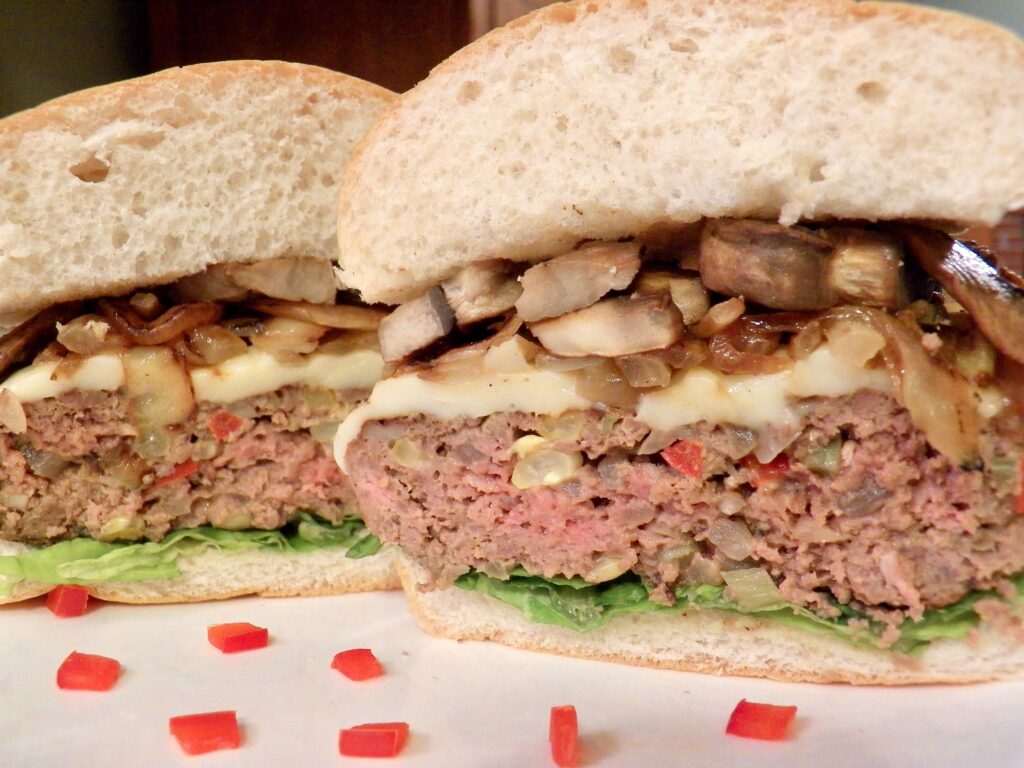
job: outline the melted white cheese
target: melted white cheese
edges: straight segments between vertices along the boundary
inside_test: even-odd
[[[276,390],[287,385],[305,385],[336,390],[355,389],[369,389],[380,377],[384,364],[379,354],[371,350],[357,350],[343,354],[311,354],[298,365],[283,365],[267,352],[252,350],[217,365],[192,368],[189,372],[197,401],[228,403]],[[51,377],[58,364],[53,362],[35,364],[16,372],[0,384],[0,388],[8,389],[23,403],[53,398],[74,390],[94,391],[119,389],[125,382],[124,371],[120,358],[115,354],[102,354],[87,358],[69,377],[55,380]]]
[[[862,368],[839,360],[826,344],[788,370],[777,374],[756,376],[726,375],[702,367],[678,373],[668,387],[641,395],[636,417],[654,429],[669,430],[704,420],[758,429],[771,425],[797,425],[801,418],[794,401],[815,396],[838,397],[864,389],[891,392],[891,380],[884,370]],[[590,408],[594,403],[576,393],[574,378],[569,374],[539,370],[527,363],[515,339],[489,351],[480,374],[454,383],[426,381],[414,373],[378,382],[367,402],[353,411],[340,427],[335,440],[335,457],[344,470],[346,449],[367,422],[422,413],[444,419],[487,416],[495,413],[516,411],[554,416],[569,410]]]

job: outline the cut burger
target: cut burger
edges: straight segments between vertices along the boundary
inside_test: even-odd
[[[1017,675],[1024,667],[1021,365],[1024,360],[1024,298],[1019,277],[999,268],[988,253],[956,238],[962,222],[993,222],[1022,202],[1024,46],[1011,34],[970,19],[911,6],[832,1],[798,5],[768,0],[608,2],[556,4],[486,37],[443,64],[380,119],[346,173],[340,209],[341,276],[368,300],[401,303],[378,328],[390,374],[341,425],[335,454],[355,484],[370,531],[404,550],[403,582],[422,625],[439,634],[646,665],[797,680],[864,683],[963,682]]]
[[[0,342],[0,602],[25,599],[61,584],[85,584],[96,597],[131,602],[193,601],[245,594],[286,595],[333,593],[397,587],[392,554],[362,525],[353,491],[333,461],[329,445],[339,422],[369,390],[383,367],[374,332],[384,314],[339,291],[334,278],[336,193],[343,168],[355,144],[394,95],[377,86],[317,67],[279,62],[242,61],[197,65],[73,94],[0,121],[0,309],[10,326]]]

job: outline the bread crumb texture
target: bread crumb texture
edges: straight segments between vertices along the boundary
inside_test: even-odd
[[[384,89],[322,68],[276,62],[247,61],[196,65],[72,94],[0,121],[0,306],[5,314],[32,309],[57,300],[116,292],[136,285],[169,280],[215,263],[289,256],[335,257],[336,193],[349,153],[393,95]]]
[[[343,276],[370,300],[404,300],[475,259],[488,258],[533,259],[556,253],[585,238],[612,239],[641,232],[654,224],[691,222],[706,216],[758,216],[790,223],[803,218],[919,218],[993,222],[1024,200],[1024,46],[1005,30],[955,14],[897,4],[819,0],[598,0],[551,6],[486,36],[449,59],[387,112],[357,153],[342,185],[339,228]]]

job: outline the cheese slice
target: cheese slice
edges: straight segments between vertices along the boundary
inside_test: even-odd
[[[368,389],[380,378],[384,363],[378,352],[371,350],[356,350],[341,354],[313,353],[295,365],[283,365],[267,352],[251,349],[246,354],[237,356],[217,365],[194,367],[189,370],[196,399],[204,402],[228,403],[273,391],[288,385],[303,385],[335,390]],[[99,354],[88,358],[68,377],[55,380],[53,376],[57,362],[36,363],[16,372],[0,384],[0,388],[9,390],[23,403],[58,397],[70,391],[113,391],[123,386],[125,381],[124,371],[120,358],[115,354]]]
[[[826,343],[784,372],[768,375],[729,375],[701,367],[677,373],[667,387],[641,395],[636,417],[653,429],[667,431],[702,421],[760,429],[770,426],[797,426],[801,421],[797,400],[816,396],[833,397],[848,395],[863,389],[891,392],[891,380],[885,370],[859,367],[836,357]],[[586,409],[596,404],[576,393],[574,378],[569,374],[537,369],[526,361],[521,340],[516,337],[488,351],[478,374],[452,382],[431,381],[409,374],[378,382],[366,403],[355,409],[342,424],[335,439],[335,457],[344,470],[347,447],[369,421],[424,414],[444,419],[480,417],[502,412],[522,412],[554,416],[569,410]]]

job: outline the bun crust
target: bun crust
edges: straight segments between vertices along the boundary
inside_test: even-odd
[[[350,560],[338,549],[324,549],[309,553],[289,554],[256,551],[225,554],[209,551],[180,558],[177,562],[182,574],[176,579],[131,582],[106,582],[88,586],[91,595],[107,601],[142,604],[199,602],[251,595],[278,597],[329,595],[368,591],[396,589],[400,586],[395,568],[396,555],[393,549],[385,548],[373,556]],[[48,593],[54,586],[35,583],[20,583],[10,598],[0,598],[0,604],[17,602]]]
[[[395,97],[390,91],[360,80],[314,66],[268,61],[234,61],[189,66],[72,94],[0,120],[0,315],[15,316],[61,300],[116,293],[142,285],[168,281],[217,263],[297,256],[333,259],[336,254],[335,220],[337,188],[348,156],[374,119]]]
[[[518,610],[488,596],[455,588],[438,591],[422,591],[425,574],[405,556],[399,558],[398,569],[411,610],[423,628],[434,635],[459,640],[489,640],[513,647],[582,658],[701,673],[763,677],[782,681],[868,685],[897,685],[982,682],[1024,675],[1024,642],[992,632],[980,632],[976,642],[935,641],[921,656],[908,657],[854,646],[843,641],[762,620],[713,611],[696,611],[680,614],[623,614],[600,629],[581,634],[561,627],[530,622]]]
[[[565,251],[584,238],[613,239],[641,233],[651,227],[722,216],[774,218],[788,224],[803,218],[926,219],[993,222],[1024,200],[1024,43],[1005,30],[956,14],[907,5],[846,0],[580,0],[546,7],[486,36],[449,58],[384,114],[353,156],[342,185],[338,226],[342,279],[370,301],[404,301],[469,263],[488,258],[535,259]]]

